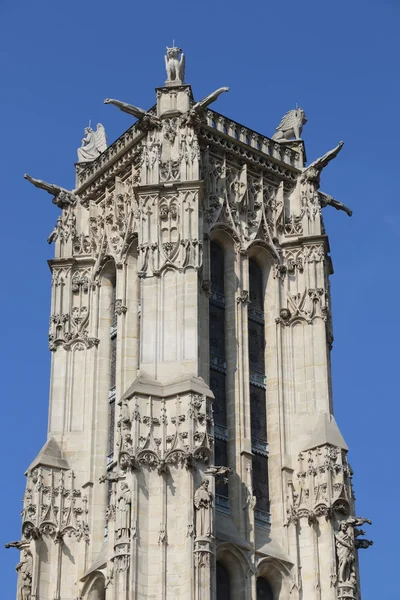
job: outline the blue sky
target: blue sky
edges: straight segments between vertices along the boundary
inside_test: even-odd
[[[397,173],[400,160],[398,37],[400,6],[397,0],[346,1],[224,2],[161,2],[107,1],[2,0],[0,7],[0,52],[2,85],[0,118],[2,189],[3,284],[1,298],[3,319],[1,352],[3,415],[0,426],[3,451],[1,554],[2,598],[14,598],[17,551],[3,549],[3,543],[19,538],[21,501],[24,488],[24,471],[44,443],[46,436],[50,354],[47,345],[51,277],[46,262],[53,254],[45,240],[54,226],[58,211],[47,194],[40,193],[23,180],[24,172],[71,189],[74,184],[74,162],[87,120],[104,123],[110,143],[132,124],[132,118],[102,103],[105,97],[114,97],[148,109],[155,101],[154,88],[165,81],[163,52],[174,37],[187,56],[187,80],[198,99],[218,87],[228,85],[232,90],[217,101],[216,110],[267,135],[271,136],[282,115],[297,103],[306,110],[308,121],[303,133],[310,162],[344,139],[344,151],[323,173],[322,188],[354,210],[352,218],[327,207],[324,214],[336,273],[331,277],[335,339],[332,359],[336,419],[349,446],[359,515],[374,520],[368,534],[376,544],[360,554],[364,600],[392,600],[400,596],[396,577],[398,544],[392,525],[397,522],[399,485],[393,464],[398,451],[399,394],[397,385],[399,321],[396,311],[400,290],[399,245],[400,215]]]

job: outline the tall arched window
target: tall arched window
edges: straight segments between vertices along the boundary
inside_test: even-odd
[[[84,597],[88,600],[105,600],[105,580],[103,574],[96,574],[95,581],[91,584],[87,593]]]
[[[224,279],[224,257],[222,248],[215,242],[210,243],[210,258],[212,293],[210,298],[209,315],[210,370],[210,387],[215,397],[214,403],[215,437],[215,465],[227,465],[227,442],[228,436],[226,406],[226,363],[225,340],[225,302]],[[216,486],[216,502],[220,509],[229,509],[228,494],[228,485],[219,482]]]
[[[217,578],[217,600],[230,600],[230,588],[229,573],[221,563],[217,561],[217,568],[216,572]]]
[[[108,442],[108,448],[107,463],[113,462],[114,442],[115,416],[116,383],[116,370],[117,348],[117,324],[116,303],[116,285],[115,274],[112,280],[112,292],[110,308],[110,317],[111,321],[110,330],[110,372],[109,395],[109,419]]]
[[[258,522],[265,525],[269,523],[268,459],[266,405],[265,349],[264,302],[264,290],[262,272],[256,261],[250,258],[249,263],[249,273],[250,301],[248,317],[249,360],[250,382],[251,435],[253,458],[253,487],[256,498],[256,506],[255,517]]]
[[[257,588],[257,600],[273,600],[273,595],[272,590],[267,580],[266,580],[262,577],[258,577],[257,580],[256,584]]]

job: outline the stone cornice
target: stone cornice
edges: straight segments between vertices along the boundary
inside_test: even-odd
[[[327,235],[323,234],[324,235],[300,236],[295,237],[288,240],[282,240],[280,244],[281,248],[292,248],[306,245],[319,244],[317,243],[323,244],[326,252],[330,252],[329,240]]]
[[[212,110],[207,110],[205,119],[199,128],[200,139],[224,148],[240,158],[262,167],[289,183],[294,183],[302,167],[302,153],[292,148],[287,144],[280,144]],[[83,169],[77,171],[77,185],[76,194],[80,197],[83,204],[97,195],[98,191],[102,188],[117,175],[124,171],[133,159],[136,147],[146,133],[140,128],[140,119],[126,131],[95,160]],[[155,114],[154,105],[149,112]]]
[[[197,191],[205,186],[203,180],[196,180],[194,181],[184,181],[182,182],[178,181],[154,184],[150,184],[140,185],[135,186],[135,193],[140,194],[147,194],[165,192],[171,193],[175,190],[178,191],[193,190]]]
[[[91,266],[95,264],[95,259],[88,257],[82,257],[84,258],[79,257],[75,258],[74,256],[69,258],[59,258],[49,259],[47,262],[51,270],[54,267],[70,267],[78,265],[81,266]]]

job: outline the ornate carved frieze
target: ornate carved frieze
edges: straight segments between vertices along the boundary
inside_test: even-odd
[[[121,411],[117,426],[118,433],[117,446],[119,474],[107,474],[107,478],[111,477],[115,480],[123,476],[127,470],[134,470],[144,467],[157,470],[158,474],[168,473],[171,467],[185,467],[189,469],[193,469],[197,461],[204,464],[210,463],[213,452],[212,448],[214,441],[212,433],[213,422],[210,402],[206,397],[195,394],[166,401],[155,398],[150,400],[136,396],[131,399],[122,399],[121,404]]]
[[[328,312],[328,306],[325,299],[327,294],[323,288],[305,288],[303,292],[293,293],[287,292],[287,307],[281,308],[279,317],[276,318],[276,322],[285,325],[290,325],[294,322],[300,320],[311,323],[315,317],[319,317],[326,321]]]
[[[311,525],[317,518],[323,516],[328,519],[333,519],[341,515],[349,515],[352,509],[354,499],[351,485],[352,471],[348,463],[346,450],[330,445],[325,445],[299,454],[298,460],[299,466],[297,473],[297,481],[289,481],[287,523],[296,523],[299,519],[306,518]]]
[[[117,181],[114,192],[107,192],[91,210],[89,220],[89,237],[96,261],[94,272],[94,279],[97,278],[105,260],[110,257],[114,258],[117,267],[121,266],[137,231],[138,221],[140,212],[133,188],[132,177],[123,182]]]
[[[200,269],[202,262],[202,242],[197,238],[196,233],[198,226],[197,214],[198,202],[198,192],[194,190],[182,190],[173,192],[160,194],[139,194],[139,199],[141,226],[141,243],[139,243],[139,277],[158,275],[167,267],[174,268],[184,272],[187,268]]]
[[[203,159],[203,174],[206,192],[205,220],[209,230],[216,228],[227,229],[244,253],[251,243],[257,240],[270,248],[277,259],[279,258],[278,239],[283,211],[283,189],[273,185],[268,179],[261,174],[257,175],[249,171],[247,165],[240,166],[228,161],[226,156],[220,156],[205,152]]]
[[[89,529],[87,519],[88,510],[87,505],[87,497],[82,494],[81,490],[75,487],[75,476],[73,471],[39,466],[29,472],[24,500],[22,532],[25,538],[29,538],[33,535],[46,535],[52,538],[55,543],[61,542],[65,536],[74,536],[77,541],[83,540],[89,542]]]
[[[79,269],[72,272],[70,268],[53,268],[53,312],[50,318],[49,345],[50,350],[55,350],[59,345],[67,349],[82,350],[98,345],[98,339],[90,336],[89,331],[89,323],[91,300],[91,296],[89,284],[90,280],[90,269]],[[62,289],[68,284],[66,290]]]
[[[76,218],[75,211],[73,206],[69,204],[62,210],[61,214],[57,219],[56,225],[50,234],[47,240],[49,244],[58,241],[62,244],[68,241],[71,237],[73,240],[76,236]]]

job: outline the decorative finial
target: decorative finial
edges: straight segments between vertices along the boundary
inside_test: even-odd
[[[173,40],[173,47],[166,47],[165,66],[166,66],[167,76],[166,85],[170,86],[177,85],[181,85],[184,83],[185,65],[185,56],[182,51],[182,49],[175,46],[175,40]]]

